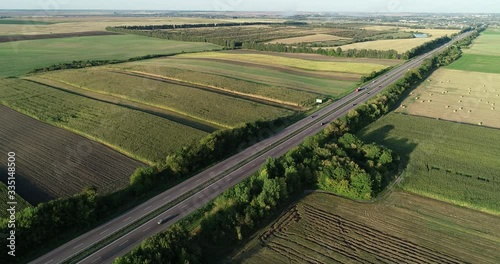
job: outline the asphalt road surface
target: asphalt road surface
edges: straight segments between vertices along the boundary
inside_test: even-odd
[[[327,123],[345,115],[351,109],[373,97],[383,89],[402,77],[406,71],[419,66],[424,59],[445,48],[448,44],[407,62],[375,80],[375,82],[362,87],[361,91],[352,93],[318,111],[311,116],[303,119],[293,124],[270,137],[248,148],[188,179],[174,187],[150,199],[127,212],[55,249],[30,263],[61,263],[112,234],[136,221],[151,212],[180,197],[187,192],[194,192],[188,198],[176,204],[169,209],[90,255],[78,263],[112,263],[114,259],[124,255],[146,238],[158,233],[166,229],[177,221],[199,208],[226,190],[254,173],[261,167],[268,157],[279,157],[295,146],[299,145],[306,137],[314,135],[323,129]],[[469,32],[455,38],[452,42],[467,36]],[[200,190],[200,186],[207,185],[207,182],[213,182],[204,188]],[[165,223],[157,224],[160,219],[165,219]],[[273,131],[263,131],[264,134]],[[216,178],[221,178],[214,182]]]

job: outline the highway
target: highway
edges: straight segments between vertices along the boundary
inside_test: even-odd
[[[90,255],[78,263],[112,263],[114,259],[127,253],[144,239],[160,232],[166,229],[177,221],[204,205],[227,189],[251,175],[261,167],[268,157],[279,157],[295,146],[299,145],[306,137],[316,134],[324,128],[325,124],[345,115],[351,109],[373,97],[386,87],[402,77],[406,71],[419,66],[424,59],[445,48],[448,44],[415,58],[405,63],[382,76],[377,78],[374,83],[370,83],[364,86],[362,91],[352,93],[318,111],[311,116],[303,119],[293,124],[270,137],[253,145],[186,180],[174,187],[152,198],[108,222],[72,240],[30,263],[61,263],[112,234],[138,220],[147,214],[161,207],[170,202],[177,201],[188,192],[193,194],[179,202],[167,210]],[[453,42],[466,36],[471,33],[465,33],[451,41]],[[165,223],[161,224],[156,223],[163,218],[169,218]],[[200,185],[205,187],[200,189]]]

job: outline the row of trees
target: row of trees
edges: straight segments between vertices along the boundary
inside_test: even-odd
[[[99,195],[97,188],[90,188],[75,196],[53,200],[16,213],[16,260],[20,262],[36,253],[36,250],[44,249],[44,245],[55,245],[63,239],[93,227],[117,213],[127,210],[145,198],[165,190],[180,180],[188,178],[204,168],[276,133],[304,116],[298,115],[282,118],[272,121],[260,121],[249,123],[237,128],[217,131],[207,136],[201,140],[183,148],[167,156],[164,163],[156,167],[147,167],[139,168],[131,175],[129,186],[119,191],[106,195]],[[8,232],[8,219],[3,217],[0,221],[0,230],[3,234]],[[4,247],[0,259],[7,256]]]
[[[307,188],[314,188],[318,187],[349,197],[359,199],[369,199],[383,188],[391,179],[397,169],[398,159],[389,149],[373,144],[365,144],[349,132],[338,138],[340,131],[336,129],[326,129],[324,132],[310,138],[299,146],[291,150],[284,156],[278,159],[269,158],[264,166],[254,175],[231,188],[218,197],[207,206],[202,218],[199,231],[184,240],[193,242],[180,248],[172,243],[164,247],[168,249],[175,247],[179,250],[166,256],[154,263],[168,263],[173,259],[180,259],[184,255],[196,256],[195,262],[207,263],[217,256],[221,248],[228,248],[236,242],[249,237],[255,228],[291,198],[299,195]],[[160,234],[144,241],[141,246],[123,257],[116,260],[116,264],[135,263],[142,263],[151,259],[151,248],[163,253],[165,249],[157,249],[159,240],[163,240],[175,231],[181,236],[186,233],[181,224],[176,226],[165,233]],[[186,250],[193,251],[186,254]]]
[[[283,23],[267,22],[241,22],[237,23],[211,23],[189,24],[181,24],[177,25],[173,24],[159,25],[147,25],[143,26],[139,25],[131,26],[120,26],[114,27],[118,29],[135,30],[160,30],[175,29],[196,28],[219,27],[245,26],[260,25],[268,25],[281,24]],[[290,23],[292,22],[287,22]]]
[[[267,44],[259,42],[244,42],[241,47],[247,49],[252,49],[262,51],[282,52],[295,53],[311,53],[324,55],[328,56],[343,57],[350,57],[357,58],[355,57],[373,58],[396,59],[400,57],[399,53],[395,50],[385,50],[363,49],[353,49],[343,50],[341,47],[328,49],[319,48],[315,48],[304,45],[291,46],[284,44],[279,43],[273,44]]]
[[[67,63],[61,63],[48,66],[47,67],[37,68],[28,73],[36,73],[52,71],[68,69],[76,69],[90,67],[105,65],[110,64],[115,64],[135,61],[142,60],[151,59],[161,57],[169,56],[173,56],[175,54],[163,55],[157,54],[159,55],[148,55],[136,57],[120,60],[115,59],[113,60],[94,60],[74,61]]]
[[[389,149],[373,144],[365,144],[350,133],[357,131],[390,111],[413,88],[424,80],[437,68],[450,62],[460,54],[459,47],[469,40],[465,40],[424,62],[418,69],[409,70],[402,78],[379,95],[349,112],[347,116],[336,120],[326,127],[322,133],[308,139],[301,145],[291,150],[279,159],[269,159],[259,172],[225,192],[207,206],[203,215],[200,230],[192,235],[190,239],[197,246],[192,253],[198,257],[194,263],[210,261],[217,249],[230,247],[236,242],[250,236],[253,230],[267,217],[274,213],[279,206],[287,202],[289,198],[301,193],[304,188],[315,186],[354,198],[368,199],[383,190],[393,177],[398,159]],[[149,256],[140,252],[154,246],[157,237],[144,240],[140,248],[115,261],[117,264],[145,262]],[[171,254],[184,255],[187,247]],[[168,248],[175,245],[163,245]]]

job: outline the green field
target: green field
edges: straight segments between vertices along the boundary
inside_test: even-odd
[[[335,96],[354,88],[356,82],[352,80],[340,80],[333,77],[323,76],[318,77],[305,75],[298,73],[280,71],[280,69],[268,69],[256,66],[242,65],[237,65],[227,62],[202,60],[200,59],[177,59],[177,56],[168,58],[136,62],[132,63],[135,65],[143,65],[150,68],[158,67],[159,68],[167,66],[182,69],[223,76],[255,83],[263,83],[269,85],[284,87],[294,89],[301,89],[307,91]]]
[[[172,54],[176,53],[221,49],[216,45],[208,43],[198,43],[173,41],[130,35],[113,35],[109,36],[77,37],[21,41],[4,43],[0,43],[0,77],[11,76],[18,76],[27,73],[34,69],[48,66],[64,62],[71,62],[75,60],[95,60],[118,59],[124,59],[151,54]]]
[[[293,111],[246,100],[196,88],[185,85],[181,85],[128,75],[107,70],[103,68],[90,68],[85,69],[51,72],[39,76],[63,82],[80,88],[111,95],[169,110],[200,120],[224,127],[234,127],[240,124],[260,120],[271,120],[276,118],[291,115]]]
[[[163,118],[111,104],[89,99],[23,80],[13,79],[0,79],[0,103],[18,111],[50,124],[64,128],[105,144],[129,156],[148,163],[162,162],[168,154],[206,135],[207,133]]]
[[[498,263],[500,259],[500,236],[498,232],[500,221],[498,217],[419,196],[400,191],[389,194],[384,200],[374,203],[359,203],[327,194],[316,193],[307,196],[287,210],[276,220],[261,230],[248,242],[225,262],[229,263],[244,263],[248,264],[277,263]]]
[[[498,30],[488,29],[481,33],[479,37],[474,40],[472,47],[471,47],[463,51],[467,54],[486,55],[491,56],[500,56],[500,47],[497,45],[500,41],[500,31]]]
[[[361,63],[341,61],[318,61],[301,59],[263,53],[262,54],[254,53],[240,53],[218,52],[213,52],[209,53],[185,54],[177,56],[180,58],[214,59],[256,63],[261,64],[282,66],[296,68],[311,71],[334,72],[361,74],[362,75],[371,73],[373,71],[378,71],[387,67],[387,66],[375,63],[369,63],[365,62]]]
[[[7,186],[2,182],[0,182],[0,218],[5,218],[9,216],[9,215],[8,211],[6,211],[9,207],[8,203],[7,205],[8,199],[8,193]],[[23,199],[20,195],[16,194],[16,199],[15,201],[17,202],[16,207],[16,212],[21,212],[24,208],[31,207],[31,205]]]
[[[460,70],[482,72],[489,73],[500,73],[500,52],[500,48],[498,44],[500,41],[500,32],[491,30],[486,30],[480,34],[480,36],[473,41],[473,45],[469,49],[464,49],[464,53],[461,58],[450,65],[447,68]]]
[[[463,54],[460,59],[445,67],[447,68],[459,70],[470,71],[482,72],[489,73],[500,73],[500,56],[481,55],[473,54]]]
[[[187,83],[197,84],[251,96],[271,101],[275,101],[280,103],[299,106],[309,106],[314,104],[316,98],[322,98],[326,95],[314,92],[306,91],[305,89],[284,87],[265,83],[257,79],[251,80],[245,80],[237,77],[233,77],[229,74],[223,75],[201,72],[196,70],[180,69],[177,63],[167,64],[167,60],[154,60],[159,63],[149,62],[145,63],[141,62],[120,65],[120,69],[123,69],[161,76],[171,79],[178,80]]]
[[[378,120],[361,131],[359,135],[367,142],[376,142],[386,146],[402,156],[406,166],[403,176],[403,183],[402,188],[408,191],[445,201],[495,214],[500,214],[500,159],[497,159],[500,155],[500,130],[426,118],[392,113]]]

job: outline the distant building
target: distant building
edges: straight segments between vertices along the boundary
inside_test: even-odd
[[[323,103],[323,99],[316,99],[316,103],[320,104]]]

